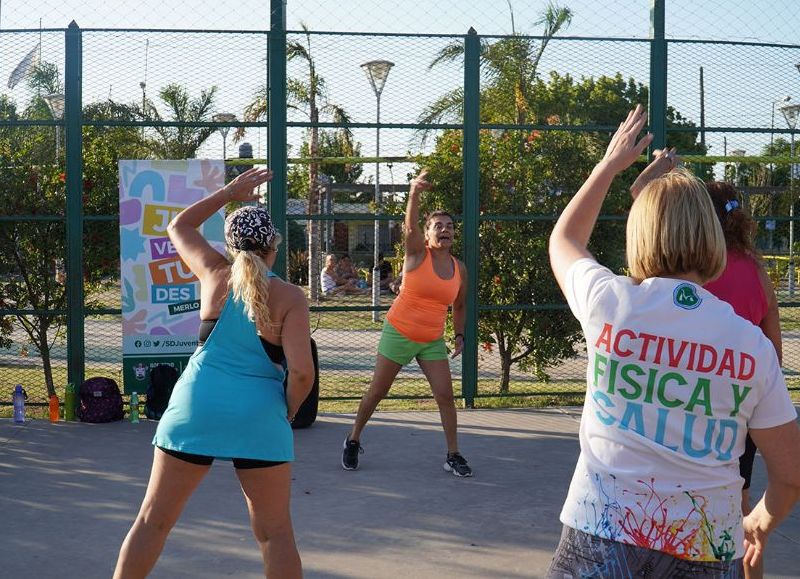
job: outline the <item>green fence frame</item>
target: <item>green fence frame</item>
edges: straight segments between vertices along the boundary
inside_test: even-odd
[[[564,304],[524,304],[506,305],[480,304],[478,298],[478,277],[479,223],[484,221],[554,220],[556,216],[528,215],[479,215],[479,132],[483,129],[570,131],[614,131],[614,126],[594,126],[481,124],[480,119],[480,54],[481,36],[471,27],[465,35],[429,35],[317,32],[310,34],[462,38],[465,44],[464,77],[465,106],[462,124],[444,123],[425,125],[409,123],[350,123],[349,128],[459,129],[463,131],[463,214],[464,258],[468,273],[467,318],[462,366],[462,393],[466,407],[472,407],[478,393],[478,317],[480,312],[507,309],[549,310],[567,308]],[[83,229],[86,222],[118,220],[118,215],[84,215],[82,200],[82,128],[88,126],[220,126],[213,123],[86,121],[82,117],[82,34],[110,29],[82,29],[73,21],[67,29],[54,29],[47,32],[63,32],[65,47],[65,115],[62,121],[0,121],[0,126],[55,126],[64,128],[66,159],[66,205],[64,215],[24,215],[0,216],[0,221],[63,221],[66,227],[67,307],[64,312],[67,316],[68,381],[79,384],[84,378],[84,323],[87,316],[102,314],[122,314],[120,309],[89,310],[85,307],[82,268],[84,254]],[[292,160],[287,159],[287,127],[310,127],[311,123],[287,122],[286,104],[287,92],[286,42],[288,31],[286,25],[286,0],[269,0],[270,30],[259,33],[267,36],[268,121],[225,123],[235,127],[268,127],[268,163],[274,174],[269,190],[269,207],[274,219],[286,230],[287,220],[364,219],[364,215],[287,215],[287,167]],[[667,54],[670,43],[727,44],[762,46],[786,46],[764,43],[668,39],[665,35],[665,0],[651,0],[651,35],[650,39],[565,37],[558,39],[648,43],[650,50],[649,106],[650,130],[654,135],[652,148],[664,147],[668,132],[766,133],[791,134],[791,130],[739,127],[696,127],[668,128],[665,121],[667,106]],[[694,163],[740,162],[788,163],[794,160],[781,157],[711,157],[687,158]],[[314,306],[311,311],[372,311],[389,309],[384,306]],[[274,269],[285,275],[287,267],[287,249],[284,243]],[[45,313],[37,310],[0,309],[0,315]],[[397,220],[403,217],[376,213],[372,217],[377,220]],[[343,125],[319,122],[316,127],[337,128]],[[31,30],[2,30],[3,35]],[[800,219],[793,217],[774,217],[781,221]],[[600,219],[624,219],[618,216],[605,216]],[[530,395],[551,394],[533,391]],[[112,29],[117,31],[136,31],[132,29]],[[783,305],[800,305],[793,301]]]

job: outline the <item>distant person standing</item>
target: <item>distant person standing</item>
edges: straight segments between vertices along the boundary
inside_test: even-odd
[[[419,228],[419,197],[431,187],[423,170],[411,183],[404,224],[405,248],[402,290],[387,314],[381,335],[373,377],[369,389],[362,397],[355,422],[344,442],[341,466],[346,470],[356,470],[359,466],[359,456],[363,451],[360,442],[361,433],[378,404],[388,393],[400,369],[415,358],[427,378],[438,406],[447,445],[447,456],[442,468],[458,477],[472,476],[472,470],[459,452],[457,438],[457,417],[447,350],[443,337],[448,309],[452,305],[455,334],[455,358],[463,349],[465,316],[466,270],[465,265],[450,254],[455,232],[453,218],[445,211],[435,211],[426,218],[424,232]]]

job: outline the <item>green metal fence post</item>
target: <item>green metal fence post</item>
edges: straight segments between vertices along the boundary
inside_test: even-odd
[[[650,132],[654,135],[650,147],[650,151],[664,148],[666,144],[666,117],[667,95],[667,42],[665,36],[665,0],[651,0],[651,35],[650,58],[649,109],[649,122]]]
[[[68,313],[67,320],[67,355],[68,381],[78,386],[83,381],[85,373],[84,336],[85,312],[84,307],[83,260],[82,145],[82,33],[76,22],[72,21],[65,33],[65,109],[64,120],[65,132],[66,178],[66,296]]]
[[[280,246],[274,268],[275,272],[287,279],[287,259],[288,231],[286,217],[287,184],[286,83],[286,0],[271,0],[270,29],[268,43],[268,163],[273,172],[273,179],[270,185],[270,197],[269,208],[272,218],[283,235],[285,242]]]
[[[480,91],[480,39],[474,28],[470,28],[465,39],[464,100],[463,139],[463,216],[464,260],[468,274],[464,347],[462,355],[462,393],[467,408],[474,408],[474,399],[477,393],[478,335],[478,267],[479,233],[479,180],[480,176],[479,157]]]

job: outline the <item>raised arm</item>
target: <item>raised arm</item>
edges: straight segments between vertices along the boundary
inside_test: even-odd
[[[427,180],[427,170],[423,170],[411,181],[406,210],[403,229],[405,234],[405,250],[407,256],[417,256],[421,254],[425,251],[424,235],[419,225],[419,202],[421,193],[430,189],[431,185]]]
[[[268,169],[253,168],[240,175],[235,179],[212,194],[194,203],[179,213],[170,223],[167,229],[169,237],[180,256],[201,282],[217,269],[228,264],[227,259],[212,247],[198,231],[198,227],[227,203],[233,201],[249,202],[259,198],[255,190],[259,185],[272,179],[272,172]]]
[[[579,259],[591,256],[587,246],[605,197],[615,176],[632,164],[652,140],[652,135],[647,135],[637,142],[638,135],[646,123],[646,113],[641,105],[637,105],[636,109],[630,112],[612,138],[604,157],[566,207],[559,218],[550,236],[549,251],[551,266],[559,286],[564,290],[564,280],[569,267]]]
[[[658,177],[671,171],[676,167],[680,159],[677,157],[675,148],[659,150],[654,151],[653,158],[651,162],[640,174],[631,186],[630,191],[633,198],[635,200],[647,184]]]

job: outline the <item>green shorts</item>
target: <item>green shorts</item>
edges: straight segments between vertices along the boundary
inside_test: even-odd
[[[447,360],[448,355],[446,345],[443,338],[423,343],[410,340],[398,332],[389,322],[385,320],[377,352],[390,360],[402,366],[407,365],[412,359],[432,361],[436,360]]]

